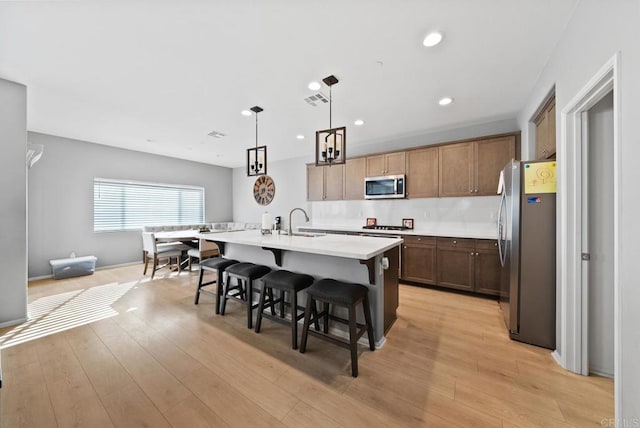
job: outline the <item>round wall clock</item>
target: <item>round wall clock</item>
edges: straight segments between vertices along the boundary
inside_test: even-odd
[[[270,176],[266,175],[262,175],[257,178],[254,185],[253,190],[253,194],[255,199],[258,204],[263,205],[267,205],[271,203],[275,195],[275,184],[273,180]]]

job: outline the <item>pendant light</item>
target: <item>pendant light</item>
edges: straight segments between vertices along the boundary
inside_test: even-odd
[[[252,176],[267,175],[267,145],[258,146],[258,113],[263,112],[262,108],[258,106],[255,106],[249,109],[255,114],[256,122],[256,136],[255,147],[247,149],[247,176]]]
[[[331,75],[321,80],[329,87],[329,129],[316,131],[316,150],[315,161],[316,166],[320,166],[336,164],[344,164],[346,160],[346,127],[332,128],[332,86],[339,82],[335,76]]]

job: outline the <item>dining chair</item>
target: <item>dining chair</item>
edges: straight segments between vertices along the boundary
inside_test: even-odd
[[[219,255],[219,250],[216,244],[212,242],[208,241],[204,239],[199,239],[199,244],[198,248],[192,248],[187,251],[188,259],[188,270],[191,271],[192,267],[192,259],[195,258],[199,260],[199,261]]]
[[[150,258],[153,262],[151,277],[152,280],[156,271],[167,266],[172,266],[172,259],[175,258],[178,272],[181,272],[181,265],[180,260],[182,253],[181,249],[173,247],[159,247],[156,243],[155,234],[148,232],[142,232],[143,248],[145,263],[143,275],[146,275]],[[165,264],[159,265],[159,261],[167,260]]]

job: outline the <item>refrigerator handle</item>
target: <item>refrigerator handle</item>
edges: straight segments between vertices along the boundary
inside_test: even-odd
[[[498,216],[497,227],[497,235],[498,233],[497,239],[499,255],[501,266],[504,267],[506,260],[506,253],[505,248],[504,250],[502,246],[503,230],[503,220],[502,215],[504,206],[506,202],[506,193],[503,188],[497,216]]]

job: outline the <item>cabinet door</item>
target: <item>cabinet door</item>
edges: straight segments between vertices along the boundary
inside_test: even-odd
[[[366,174],[366,158],[355,158],[353,159],[347,159],[345,166],[345,191],[344,200],[360,200],[364,199],[364,181]]]
[[[437,285],[469,291],[473,291],[474,275],[474,266],[475,240],[462,238],[453,238],[437,237]]]
[[[556,135],[555,98],[552,98],[547,104],[539,115],[534,121],[536,125],[536,159],[541,160],[555,157],[556,150]]]
[[[547,112],[547,123],[548,121],[547,130],[547,145],[545,146],[546,154],[543,149],[543,155],[545,155],[545,159],[554,156],[556,152],[556,120],[555,99],[551,105]]]
[[[393,152],[385,155],[385,175],[394,175],[405,174],[406,163],[406,159],[405,152]]]
[[[476,177],[475,182],[474,195],[496,195],[500,172],[508,162],[515,158],[515,149],[516,141],[515,136],[508,136],[483,140],[475,142]]]
[[[432,284],[436,284],[436,245],[429,246],[419,245],[409,243],[405,243],[402,248],[402,278],[411,281]]]
[[[307,200],[312,201],[319,201],[324,199],[324,175],[323,171],[325,167],[317,167],[314,165],[307,165]]]
[[[367,177],[373,177],[385,175],[385,155],[378,155],[374,156],[368,156],[366,159],[366,173]]]
[[[407,188],[407,198],[417,198],[438,197],[438,147],[425,149],[413,150],[406,152]]]
[[[438,147],[439,169],[439,197],[458,196],[469,196],[473,194],[473,143],[459,143],[457,144],[446,145]]]
[[[478,240],[476,244],[475,261],[475,292],[498,296],[500,295],[501,287],[502,268],[499,259],[497,248],[497,242],[490,240]]]
[[[324,166],[324,200],[342,200],[344,196],[344,164],[338,164],[340,165]]]

